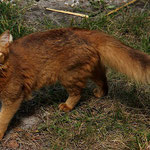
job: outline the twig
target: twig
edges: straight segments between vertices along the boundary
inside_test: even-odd
[[[71,15],[73,15],[81,17],[89,18],[89,16],[87,15],[82,14],[78,13],[76,13],[68,11],[59,10],[48,8],[45,9],[47,10],[57,12],[63,13]]]
[[[116,8],[116,9],[109,12],[106,16],[108,16],[113,13],[114,13],[123,8],[135,2],[136,1],[138,0],[133,0],[129,2],[120,7]]]

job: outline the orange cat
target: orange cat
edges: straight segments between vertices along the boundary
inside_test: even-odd
[[[98,88],[94,89],[94,94],[97,98],[107,94],[108,90],[105,66],[103,65],[107,65],[121,72],[138,81],[142,81],[144,83],[150,83],[150,57],[144,53],[133,49],[127,46],[110,36],[102,32],[73,28],[64,28],[62,29],[57,29],[31,34],[12,42],[12,37],[8,31],[4,32],[0,37],[0,97],[2,104],[2,108],[0,114],[0,138],[1,140],[10,121],[18,109],[22,101],[28,97],[33,91],[39,89],[43,86],[53,84],[58,81],[67,89],[69,96],[65,103],[59,104],[59,109],[67,112],[68,111],[72,110],[79,100],[81,95],[81,91],[85,86],[88,78],[92,79],[98,86]]]

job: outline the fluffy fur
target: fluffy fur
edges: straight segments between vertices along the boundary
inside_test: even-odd
[[[126,46],[112,37],[102,32],[73,28],[64,28],[62,29],[57,29],[31,34],[12,42],[12,38],[9,32],[7,31],[0,36],[0,85],[0,98],[2,102],[2,108],[0,114],[0,138],[1,140],[12,117],[18,109],[22,101],[30,96],[33,90],[37,90],[46,85],[54,84],[57,80],[67,89],[69,96],[65,103],[59,104],[59,109],[67,112],[68,111],[72,110],[79,100],[81,95],[81,91],[85,86],[88,78],[92,79],[98,86],[98,88],[94,89],[94,96],[99,97],[106,95],[108,91],[105,64],[117,70],[138,81],[145,83],[150,83],[150,57],[144,53]]]

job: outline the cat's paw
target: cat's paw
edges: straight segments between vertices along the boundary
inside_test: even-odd
[[[95,88],[93,91],[94,96],[97,98],[103,97],[105,95],[103,91],[98,88]]]
[[[66,112],[68,112],[72,110],[72,108],[71,108],[65,103],[61,103],[59,106],[59,110]]]

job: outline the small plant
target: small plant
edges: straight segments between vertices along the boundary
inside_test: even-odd
[[[0,2],[0,34],[5,31],[8,30],[10,30],[11,34],[13,34],[14,39],[21,37],[24,35],[25,35],[31,32],[31,30],[30,30],[26,27],[25,27],[23,19],[23,9],[19,9],[21,8],[17,5],[12,5],[11,3],[7,2]]]

